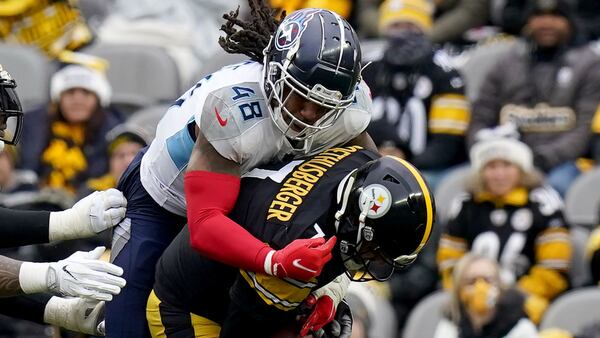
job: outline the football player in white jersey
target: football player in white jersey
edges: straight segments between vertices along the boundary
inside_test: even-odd
[[[250,0],[252,19],[249,23],[239,20],[235,11],[223,16],[227,21],[223,28],[227,35],[219,41],[225,51],[249,55],[251,60],[224,68],[204,78],[180,97],[168,110],[158,125],[155,139],[149,147],[141,152],[123,175],[119,184],[128,201],[127,217],[115,230],[113,241],[113,262],[123,268],[129,286],[107,306],[106,332],[109,337],[149,337],[145,316],[145,305],[153,284],[156,261],[186,221],[189,225],[192,246],[206,257],[250,271],[304,280],[317,276],[330,258],[336,240],[313,239],[300,245],[294,242],[283,248],[270,248],[226,216],[236,202],[240,184],[240,175],[259,165],[286,157],[303,157],[336,145],[351,144],[376,149],[365,130],[370,120],[371,100],[367,86],[360,79],[361,55],[358,37],[350,25],[336,13],[321,9],[305,9],[294,12],[280,22],[263,0]],[[289,199],[279,207],[283,210],[297,208],[297,201]],[[309,186],[291,192],[301,196]]]

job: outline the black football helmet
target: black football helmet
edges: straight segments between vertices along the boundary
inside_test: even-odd
[[[387,156],[371,161],[350,173],[338,186],[337,200],[340,207],[335,216],[338,241],[342,258],[352,280],[363,281],[374,279],[381,281],[388,279],[396,268],[402,268],[412,263],[429,239],[434,225],[435,207],[434,197],[419,171],[406,161],[392,156]]]
[[[23,122],[23,113],[20,101],[16,92],[16,82],[6,70],[5,71],[0,64],[0,140],[7,144],[15,145],[19,142],[21,134]]]
[[[322,9],[308,8],[293,12],[281,22],[264,51],[263,87],[268,101],[270,114],[277,127],[290,139],[300,141],[309,138],[318,131],[332,126],[341,113],[353,102],[357,85],[360,80],[361,64],[361,53],[358,36],[348,22],[332,11]],[[327,113],[312,126],[296,118],[284,106],[293,92],[328,109]],[[301,127],[300,131],[292,130],[292,124]]]

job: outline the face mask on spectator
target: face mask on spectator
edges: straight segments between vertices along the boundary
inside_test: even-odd
[[[460,297],[461,301],[466,307],[468,312],[484,315],[490,312],[495,307],[499,293],[498,287],[488,282],[482,278],[478,278],[474,283],[464,286],[460,292]]]

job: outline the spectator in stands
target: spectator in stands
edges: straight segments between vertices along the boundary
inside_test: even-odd
[[[139,150],[147,145],[149,138],[143,130],[135,126],[126,124],[119,124],[108,133],[106,137],[108,145],[107,151],[108,155],[108,172],[101,176],[89,179],[86,183],[83,189],[79,194],[81,196],[86,196],[90,193],[96,190],[105,190],[111,188],[115,188],[122,174],[127,168]]]
[[[600,1],[594,0],[577,0],[577,10],[583,32],[587,41],[596,40],[600,38]]]
[[[436,10],[434,23],[430,35],[432,41],[436,43],[455,42],[461,40],[464,33],[473,28],[486,24],[488,20],[490,11],[489,6],[490,0],[433,0]]]
[[[450,219],[442,234],[437,255],[438,264],[445,288],[450,289],[452,271],[458,260],[468,252],[483,254],[500,262],[503,281],[508,285],[516,283],[519,289],[531,296],[528,314],[537,324],[548,302],[568,288],[568,272],[572,251],[569,234],[562,212],[562,201],[556,192],[549,187],[541,185],[541,176],[533,167],[533,154],[527,145],[510,136],[515,130],[504,126],[495,129],[482,131],[481,136],[482,140],[474,145],[470,152],[472,175],[472,181],[467,194],[457,198],[450,210]]]
[[[578,38],[582,41],[589,41],[598,39],[600,36],[600,3],[596,0],[566,0],[576,11]],[[502,4],[496,8],[498,18],[495,22],[500,26],[504,32],[514,35],[520,35],[523,28],[526,24],[528,12],[528,7],[532,5],[532,1],[524,0],[507,0],[502,2],[496,1]],[[553,3],[554,0],[548,1]]]
[[[450,303],[436,329],[435,338],[479,337],[483,338],[522,337],[534,338],[538,336],[536,327],[527,317],[525,311],[526,297],[518,290],[505,287],[501,280],[500,273],[500,268],[496,261],[488,257],[469,254],[460,259],[452,275],[452,287],[450,291]]]
[[[574,43],[572,12],[566,0],[536,1],[527,13],[527,25],[523,32],[523,38],[516,46],[500,56],[498,63],[487,76],[473,105],[472,119],[468,134],[468,143],[472,145],[476,133],[481,129],[512,121],[518,125],[523,141],[533,149],[534,164],[548,174],[548,183],[563,195],[578,173],[574,161],[587,151],[590,140],[590,123],[600,101],[600,57],[595,49],[589,46],[577,47]]]
[[[0,39],[9,42],[34,45],[51,57],[57,57],[63,50],[75,50],[87,44],[92,40],[93,36],[78,8],[75,1],[63,0],[48,1],[30,0],[21,0],[19,1],[0,1]]]
[[[18,151],[14,146],[6,145],[3,150],[0,150],[0,199],[9,194],[21,191],[27,191],[36,190],[37,182],[37,175],[33,172],[29,170],[21,170],[15,169],[15,164],[17,163]]]
[[[380,6],[380,34],[388,39],[388,43],[380,57],[363,71],[363,77],[372,90],[373,100],[373,118],[368,130],[382,153],[399,156],[407,159],[422,171],[433,190],[448,168],[464,161],[466,157],[464,149],[465,135],[470,117],[469,107],[462,78],[449,64],[443,52],[436,52],[427,35],[432,29],[432,6],[425,0],[387,0]]]
[[[87,178],[100,176],[107,171],[106,141],[105,136],[107,132],[119,123],[119,118],[108,107],[110,102],[111,88],[104,74],[90,67],[71,63],[53,75],[51,82],[51,103],[47,106],[25,114],[24,132],[25,138],[22,143],[22,167],[37,172],[43,187],[63,188],[74,193]]]

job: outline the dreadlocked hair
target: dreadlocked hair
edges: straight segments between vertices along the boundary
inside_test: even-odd
[[[223,17],[227,22],[221,26],[221,30],[226,33],[226,37],[219,37],[218,41],[220,45],[227,53],[234,54],[244,54],[250,57],[250,59],[261,63],[263,62],[263,51],[267,46],[271,36],[276,30],[279,24],[285,17],[285,12],[281,12],[280,19],[277,19],[275,10],[265,3],[265,0],[249,0],[251,16],[251,21],[243,21],[238,19],[239,11],[239,7],[234,11],[224,14]],[[236,29],[235,26],[241,27],[241,30]]]

